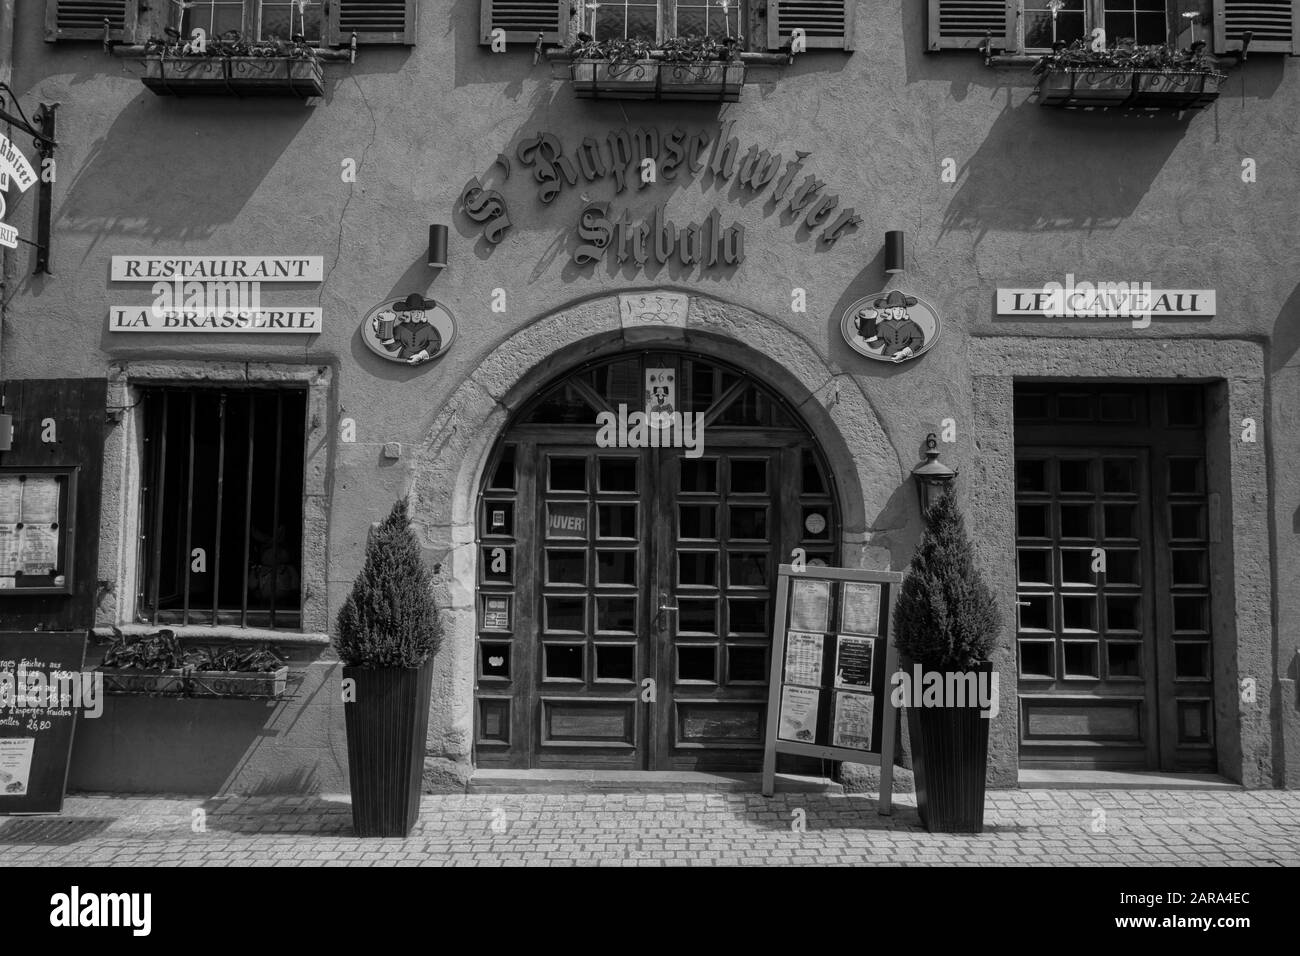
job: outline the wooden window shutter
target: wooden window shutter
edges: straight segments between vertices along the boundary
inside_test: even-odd
[[[1214,0],[1214,49],[1217,54],[1241,49],[1244,32],[1254,33],[1247,54],[1258,52],[1288,53],[1294,55],[1300,52],[1297,42],[1297,35],[1300,24],[1300,0]]]
[[[993,49],[1003,51],[1018,49],[1015,26],[1020,0],[928,0],[928,52],[950,49],[977,49],[989,38]]]
[[[138,4],[137,0],[46,0],[45,39],[48,43],[73,40],[93,40],[102,41],[104,37],[104,21],[108,19],[110,26],[110,39],[128,43],[134,39]]]
[[[327,43],[333,46],[345,46],[350,44],[352,33],[356,34],[358,44],[414,45],[416,41],[418,0],[327,0]]]
[[[481,0],[481,17],[480,44],[489,46],[493,29],[504,29],[506,43],[535,44],[540,33],[544,43],[563,45],[568,41],[571,3],[567,0]]]
[[[804,29],[808,49],[819,48],[853,50],[853,19],[858,0],[768,0],[767,7],[768,35],[768,50],[776,50],[789,47],[793,29]]]

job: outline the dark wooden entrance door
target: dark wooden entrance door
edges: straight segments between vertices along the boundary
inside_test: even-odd
[[[1141,387],[1018,385],[1016,467],[1019,695],[1022,767],[1087,767],[1117,769],[1214,770],[1212,712],[1210,582],[1203,390],[1195,386]]]
[[[758,769],[761,764],[776,567],[800,546],[812,562],[834,563],[839,522],[825,468],[811,438],[761,386],[723,367],[687,355],[661,354],[621,359],[635,367],[612,370],[557,399],[553,388],[543,393],[531,414],[509,430],[488,477],[480,508],[480,568],[476,759],[480,766],[618,769]],[[642,362],[653,368],[675,367],[686,381],[678,400],[691,411],[698,404],[707,421],[702,455],[682,448],[593,448],[594,417],[610,380],[639,379]]]

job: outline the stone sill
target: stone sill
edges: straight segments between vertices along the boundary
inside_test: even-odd
[[[256,628],[245,628],[228,625],[156,625],[128,624],[117,627],[120,632],[129,637],[141,637],[151,635],[165,629],[173,632],[182,643],[198,643],[216,641],[225,641],[233,643],[264,643],[305,648],[330,646],[329,634],[320,633],[284,631]],[[110,640],[115,637],[113,627],[93,627],[94,638]]]

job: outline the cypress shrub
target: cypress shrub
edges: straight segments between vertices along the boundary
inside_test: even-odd
[[[975,565],[973,549],[953,493],[948,492],[925,514],[925,528],[901,588],[894,612],[895,639],[899,652],[927,670],[968,671],[977,662],[990,660],[1002,620],[992,592]]]
[[[341,661],[347,666],[373,668],[419,668],[436,652],[441,635],[432,589],[432,577],[421,556],[421,548],[409,524],[407,501],[401,498],[367,542],[364,566],[338,615],[335,645]]]

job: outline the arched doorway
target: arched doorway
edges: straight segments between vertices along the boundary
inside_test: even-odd
[[[810,562],[837,563],[841,512],[833,479],[820,446],[789,403],[769,386],[723,361],[682,350],[644,349],[601,358],[548,383],[522,404],[495,445],[479,491],[477,513],[475,763],[480,767],[753,770],[761,764],[776,568],[801,547]],[[649,376],[671,376],[675,411],[703,418],[702,447],[658,447],[651,428],[597,441],[602,414],[623,418],[645,409]]]

